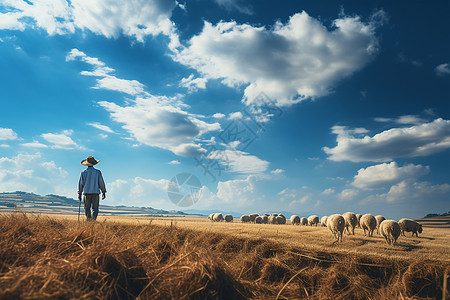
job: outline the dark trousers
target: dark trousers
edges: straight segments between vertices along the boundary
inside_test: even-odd
[[[87,218],[87,220],[92,220],[90,219],[96,220],[97,216],[99,212],[99,194],[85,194],[84,197],[84,202],[85,214]],[[92,217],[91,214],[91,206],[92,208]]]

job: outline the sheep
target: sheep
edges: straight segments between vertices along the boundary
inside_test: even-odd
[[[269,222],[269,215],[266,214],[265,213],[262,217],[263,224],[268,224]]]
[[[224,219],[222,214],[220,213],[215,213],[213,216],[213,221],[216,222],[220,222],[224,220],[222,219]]]
[[[414,236],[414,233],[418,238],[418,233],[422,233],[423,230],[422,225],[415,221],[408,219],[402,218],[404,219],[399,220],[399,224],[401,229],[401,234],[406,237],[405,233],[403,232],[412,232],[412,236]]]
[[[279,215],[276,213],[272,213],[274,214],[270,214],[276,217]]]
[[[276,220],[277,224],[286,224],[286,219],[284,215],[280,214],[276,217]]]
[[[242,215],[240,219],[242,223],[246,223],[250,222],[250,216],[248,215]]]
[[[291,224],[294,225],[299,225],[300,223],[300,217],[297,215],[292,215],[290,218]]]
[[[263,222],[263,218],[261,216],[257,216],[255,219],[255,224],[262,224]]]
[[[255,213],[254,213],[249,215],[250,217],[250,222],[254,223],[257,216],[258,218],[259,214]]]
[[[360,222],[361,226],[364,231],[364,236],[366,236],[366,230],[368,230],[368,234],[370,238],[371,237],[373,236],[373,232],[376,228],[376,220],[374,216],[370,214],[366,214],[361,217]]]
[[[268,217],[268,223],[271,224],[277,224],[277,216],[272,215]]]
[[[343,214],[343,216],[345,220],[345,227],[348,233],[354,235],[354,230],[357,225],[357,218],[355,214],[351,212],[347,212]],[[350,233],[350,229],[349,229],[350,227],[352,231]]]
[[[233,222],[233,216],[229,214],[227,216],[226,214],[224,218],[225,222]]]
[[[326,227],[327,226],[326,222],[327,223],[328,216],[323,216],[320,221],[322,227]]]
[[[387,243],[387,244],[391,245],[395,244],[397,240],[401,233],[401,229],[399,224],[396,221],[392,220],[384,220],[380,223],[379,230],[380,234],[384,237]]]
[[[208,217],[209,220],[212,221],[213,221],[213,219],[214,213],[211,213]]]
[[[312,216],[308,217],[308,222],[310,226],[315,225],[317,226],[319,222],[319,217],[316,215],[310,215]]]
[[[345,221],[344,217],[338,214],[333,214],[327,218],[327,226],[332,233],[333,238],[338,240],[338,241],[342,242],[343,230],[344,232],[345,225]]]
[[[301,225],[307,225],[308,223],[308,221],[306,217],[302,217],[300,221]]]
[[[382,221],[386,220],[386,218],[385,217],[381,215],[377,215],[376,217],[375,215],[375,218],[377,222],[377,234],[381,235],[380,230],[379,232],[379,227]]]
[[[362,216],[361,214],[356,214],[357,220],[357,224],[358,228],[361,228],[360,221],[360,220]]]

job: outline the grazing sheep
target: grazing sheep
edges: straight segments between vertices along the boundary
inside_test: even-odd
[[[401,230],[401,234],[404,236],[406,236],[404,232],[412,232],[412,236],[414,236],[414,233],[418,238],[418,233],[422,233],[423,229],[422,230],[422,225],[415,221],[408,219],[403,218],[398,222],[400,226]]]
[[[257,216],[255,219],[255,224],[262,224],[263,222],[263,218],[261,216]]]
[[[283,225],[281,224],[286,224],[286,219],[284,215],[280,214],[276,217],[276,220],[277,224]]]
[[[224,218],[225,222],[233,222],[233,216],[229,214],[227,216],[226,214]]]
[[[395,244],[397,240],[401,233],[401,229],[399,224],[396,221],[392,220],[384,220],[380,223],[379,230],[380,234],[383,236],[388,244],[391,245]]]
[[[211,213],[208,217],[209,220],[212,221],[213,221],[213,219],[214,213]]]
[[[347,212],[343,214],[343,216],[345,220],[345,227],[348,233],[354,235],[354,230],[357,225],[357,218],[355,214],[351,212]],[[351,228],[351,233],[350,231]]]
[[[326,227],[327,226],[327,222],[328,216],[324,216],[322,217],[320,222],[322,227]]]
[[[269,222],[269,215],[264,214],[262,217],[263,223],[264,224],[268,224]]]
[[[240,219],[242,223],[246,223],[250,222],[250,216],[248,215],[242,215]]]
[[[377,234],[381,235],[380,230],[379,232],[379,227],[382,221],[386,220],[386,218],[385,217],[381,215],[379,215],[375,216],[375,217],[377,224]]]
[[[312,216],[308,217],[308,222],[310,226],[315,225],[317,226],[319,222],[319,217],[316,215],[310,215]]]
[[[300,221],[301,223],[301,225],[307,225],[308,223],[308,221],[306,217],[302,217]]]
[[[258,215],[260,214],[255,213],[248,215],[250,216],[250,220],[253,224],[255,221],[256,217],[260,216]]]
[[[215,213],[213,216],[213,221],[216,222],[220,222],[224,220],[223,215],[220,213]]]
[[[290,218],[291,224],[294,225],[299,225],[300,223],[300,217],[297,215],[292,215]]]
[[[277,224],[277,216],[272,215],[268,217],[268,223],[271,224]]]
[[[376,228],[376,220],[374,216],[370,214],[366,214],[361,217],[360,222],[361,226],[364,231],[364,236],[366,236],[366,230],[368,230],[368,234],[370,238],[371,237],[373,236],[373,232]]]
[[[357,224],[358,228],[361,228],[360,220],[362,216],[361,214],[356,214],[357,220]]]
[[[345,225],[345,221],[344,217],[338,214],[334,214],[330,216],[329,216],[327,220],[327,226],[332,233],[333,238],[338,240],[338,241],[342,242],[343,230],[344,232]]]

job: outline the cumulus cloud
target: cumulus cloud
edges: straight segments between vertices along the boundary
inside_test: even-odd
[[[354,176],[354,180],[351,185],[361,189],[369,189],[367,190],[390,186],[404,180],[418,177],[429,172],[429,167],[420,165],[409,164],[402,167],[399,167],[396,162],[386,163],[359,169],[358,174]]]
[[[343,189],[339,195],[338,193],[338,199],[344,201],[346,201],[354,199],[359,193],[359,191],[355,189]]]
[[[108,111],[112,120],[122,124],[124,129],[128,131],[139,143],[168,150],[180,156],[194,156],[202,154],[205,150],[195,141],[207,132],[219,130],[221,126],[217,123],[208,123],[201,120],[183,110],[183,105],[176,100],[178,99],[159,96],[150,96],[146,98],[136,98],[132,104],[121,106],[111,102],[103,101],[99,102],[99,105]]]
[[[213,113],[213,117],[217,119],[221,119],[225,117],[226,117],[226,115],[222,113],[215,113],[214,115]]]
[[[324,189],[326,190],[322,191],[322,194],[326,195],[330,195],[335,193],[335,192],[334,188],[327,188],[329,189]]]
[[[406,201],[410,202],[414,200],[426,201],[426,199],[432,199],[437,202],[438,198],[442,198],[442,196],[447,196],[446,199],[448,202],[448,196],[450,196],[450,184],[440,184],[434,185],[429,182],[414,182],[410,180],[404,180],[397,184],[392,186],[387,194],[380,195],[388,202],[402,202]]]
[[[344,17],[334,20],[331,31],[318,20],[311,17],[304,11],[293,15],[285,25],[278,21],[272,28],[256,27],[246,24],[240,25],[235,22],[219,22],[216,26],[206,21],[202,32],[192,37],[185,48],[177,42],[177,47],[172,47],[174,60],[195,69],[207,79],[221,79],[223,83],[231,87],[245,85],[244,99],[248,104],[263,91],[273,99],[276,99],[279,105],[291,105],[307,98],[318,97],[329,94],[336,83],[362,68],[371,60],[377,49],[377,39],[374,34],[378,23],[373,20],[366,24],[358,17]]]
[[[11,129],[7,128],[0,128],[0,141],[5,140],[16,140],[18,137],[16,133]]]
[[[282,169],[274,169],[276,170],[271,170],[271,173],[275,175],[280,175],[286,171]]]
[[[168,164],[177,165],[181,164],[181,162],[177,160],[173,160],[168,163]]]
[[[141,42],[149,35],[168,34],[173,30],[173,25],[170,19],[172,12],[176,5],[176,1],[144,0],[127,1],[123,0],[93,1],[85,0],[74,0],[70,1],[60,0],[46,0],[33,2],[18,0],[3,0],[2,8],[13,11],[0,14],[0,29],[23,30],[27,28],[39,28],[45,30],[49,35],[74,33],[76,29],[85,30],[110,38],[116,38],[121,34],[132,37]]]
[[[215,150],[208,154],[207,158],[212,160],[217,159],[225,168],[232,172],[243,174],[260,174],[265,172],[270,163],[246,152],[234,150]]]
[[[79,149],[83,148],[78,145],[78,144],[74,142],[70,136],[73,132],[72,130],[66,130],[61,133],[45,133],[40,136],[50,143],[54,145],[50,146],[53,148],[60,149]]]
[[[179,85],[180,87],[184,87],[187,88],[190,93],[193,92],[197,91],[199,89],[206,89],[206,85],[207,79],[203,78],[194,78],[194,74],[190,74],[187,78],[182,78]]]
[[[450,64],[446,63],[439,65],[435,68],[435,72],[438,76],[442,76],[450,74]]]
[[[223,182],[219,181],[217,187],[217,197],[222,201],[229,204],[232,203],[236,205],[241,207],[246,206],[256,201],[256,187],[257,177],[253,175],[249,175],[246,179],[238,179],[226,181]]]
[[[25,153],[20,153],[12,157],[0,157],[0,190],[4,192],[24,191],[42,194],[48,194],[52,193],[69,196],[77,193],[65,188],[69,186],[66,180],[68,172],[56,165],[55,161],[47,160],[39,153],[31,154]]]
[[[98,60],[98,58],[91,57],[87,55],[83,52],[75,48],[66,55],[66,61],[80,60],[92,66],[94,71],[82,71],[81,74],[85,76],[89,76],[98,77],[96,80],[97,84],[92,88],[99,89],[104,89],[121,92],[131,95],[145,94],[144,91],[145,86],[141,83],[135,80],[128,80],[119,78],[113,75],[115,71],[114,69],[110,68],[103,62]]]
[[[393,128],[382,132],[373,136],[356,137],[348,130],[342,130],[341,126],[340,128],[332,127],[333,133],[337,134],[337,146],[333,148],[323,147],[323,150],[329,155],[328,159],[335,161],[343,161],[362,162],[366,161],[383,162],[390,161],[400,157],[409,157],[426,156],[446,150],[450,147],[450,121],[439,118],[431,122],[404,128]]]

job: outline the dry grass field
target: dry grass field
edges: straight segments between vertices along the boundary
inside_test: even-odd
[[[211,223],[205,218],[175,218],[171,219],[102,217],[96,222],[77,222],[76,216],[62,217],[16,214],[2,214],[0,220],[0,299],[53,299],[57,298],[102,299],[291,299],[442,299],[445,283],[444,274],[450,272],[450,230],[444,223],[424,225],[424,232],[419,238],[401,237],[396,246],[388,246],[381,237],[365,238],[359,228],[354,236],[345,235],[342,243],[333,242],[327,228],[285,225],[264,225],[233,223]]]

